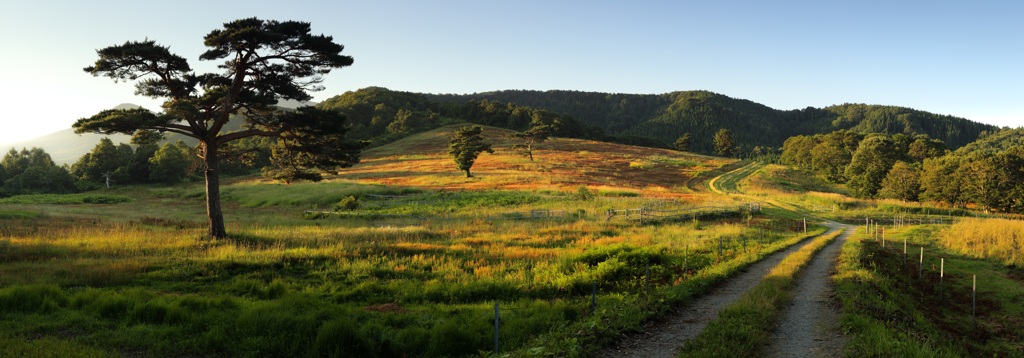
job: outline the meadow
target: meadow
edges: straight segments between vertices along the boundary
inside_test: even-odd
[[[318,192],[341,197],[403,191],[346,182],[304,184],[318,188],[302,200],[289,185],[268,193],[268,187],[242,182],[225,187],[225,196],[233,200],[230,239],[207,239],[195,213],[195,187],[123,189],[109,195],[135,199],[113,204],[51,204],[39,198],[41,203],[9,204],[0,212],[0,329],[6,351],[60,355],[99,352],[103,355],[297,356],[342,353],[366,356],[430,356],[471,355],[490,351],[494,302],[504,306],[501,346],[513,351],[594,316],[592,299],[608,319],[620,319],[613,308],[661,297],[662,301],[632,314],[636,325],[672,297],[670,288],[714,270],[784,246],[779,244],[798,235],[790,227],[756,215],[652,225],[588,214],[604,207],[638,205],[642,198],[597,195],[584,201],[568,193],[560,196],[513,191],[443,193],[407,190],[408,203],[385,204],[350,216],[302,219],[302,208],[311,201],[331,201]],[[527,210],[538,207],[561,207],[577,215],[543,221],[511,221],[485,218],[487,213]],[[415,215],[429,212],[445,215],[430,217]],[[445,194],[444,200],[427,200]]]
[[[669,307],[698,294],[760,257],[822,231],[814,227],[805,235],[796,220],[750,212],[654,223],[605,216],[607,211],[652,206],[668,209],[741,203],[740,199],[726,199],[687,190],[686,180],[730,161],[658,149],[612,148],[592,142],[556,139],[535,151],[535,163],[511,151],[481,157],[473,179],[461,176],[446,158],[431,154],[441,149],[428,133],[368,151],[363,163],[324,182],[283,185],[252,177],[227,180],[221,190],[230,237],[216,240],[206,236],[200,184],[125,187],[69,196],[27,196],[4,199],[0,207],[0,350],[18,356],[468,356],[494,353],[494,304],[501,305],[499,350],[512,355],[579,356],[589,353]],[[564,214],[539,220],[508,220],[509,214],[536,210],[556,210]]]

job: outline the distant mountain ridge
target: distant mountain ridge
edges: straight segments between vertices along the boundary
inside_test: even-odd
[[[941,115],[903,107],[859,104],[843,104],[820,108],[808,107],[797,110],[778,110],[746,99],[737,99],[707,91],[680,91],[663,94],[627,94],[555,90],[549,91],[507,90],[462,95],[448,94],[426,94],[427,98],[450,103],[461,103],[469,101],[497,101],[539,108],[571,116],[584,124],[596,126],[612,136],[631,136],[651,138],[667,147],[686,132],[692,135],[691,150],[706,153],[713,151],[712,136],[720,128],[730,129],[740,143],[749,148],[756,146],[778,147],[790,136],[825,133],[841,129],[849,129],[861,132],[902,133],[910,135],[923,134],[942,140],[955,149],[977,140],[982,133],[996,131],[998,127],[951,116]]]
[[[466,121],[494,125],[492,117],[504,109],[488,112],[488,103],[500,103],[508,108],[508,123],[520,127],[530,122],[525,109],[533,108],[568,117],[562,119],[567,131],[580,132],[579,137],[598,138],[625,143],[668,148],[683,133],[691,134],[690,152],[713,153],[712,136],[721,128],[729,128],[745,151],[755,147],[780,147],[785,140],[796,135],[811,135],[845,129],[866,133],[902,133],[910,135],[924,134],[944,141],[952,150],[976,141],[984,133],[996,133],[1000,128],[957,117],[936,114],[904,107],[858,104],[835,105],[822,108],[807,107],[799,110],[778,110],[750,100],[738,99],[707,91],[680,91],[662,94],[628,94],[555,90],[551,91],[510,90],[468,94],[431,94],[397,91],[379,87],[370,87],[338,95],[321,103],[319,107],[347,112],[354,127],[353,135],[386,134],[384,118],[396,118],[401,110],[412,111],[416,132],[447,124]],[[92,149],[104,135],[92,134],[75,134],[71,128],[45,136],[9,145],[16,148],[40,147],[47,151],[57,163],[70,164]],[[115,143],[128,142],[128,136],[109,135]],[[280,107],[293,108],[308,103],[281,102]],[[139,106],[124,104],[114,108],[130,108]],[[467,108],[481,108],[478,112],[466,112]],[[392,141],[402,136],[383,137]],[[453,118],[460,116],[475,118]]]

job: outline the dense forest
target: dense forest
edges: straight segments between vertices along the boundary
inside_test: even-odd
[[[831,182],[844,183],[854,196],[864,198],[887,198],[908,201],[930,201],[952,207],[973,207],[987,211],[1024,213],[1024,145],[1020,139],[1024,133],[1023,129],[1005,129],[996,132],[986,133],[983,138],[953,151],[948,150],[944,142],[922,135],[916,136],[877,134],[862,135],[851,130],[841,130],[824,135],[794,136],[785,142],[780,161],[814,173]]]
[[[351,127],[349,134],[353,139],[369,141],[373,145],[381,145],[409,135],[451,124],[467,122],[521,131],[529,128],[531,124],[540,122],[552,125],[555,136],[594,139],[603,139],[603,134],[597,127],[585,125],[567,115],[545,110],[491,100],[471,100],[458,104],[435,101],[422,94],[389,90],[381,87],[369,87],[333,97],[317,105],[320,108],[344,113]]]
[[[952,148],[958,148],[977,139],[982,132],[998,130],[994,126],[978,123],[962,118],[934,114],[903,107],[857,104],[846,104],[820,108],[809,107],[797,110],[778,110],[747,100],[737,99],[706,91],[684,91],[655,95],[617,94],[571,91],[534,91],[510,90],[463,95],[443,94],[425,95],[429,98],[455,104],[484,100],[518,104],[564,114],[588,125],[596,126],[609,135],[649,138],[660,146],[667,147],[682,135],[689,133],[692,137],[690,149],[695,152],[712,153],[714,148],[712,137],[721,128],[731,129],[740,145],[740,153],[746,153],[755,147],[780,147],[785,140],[793,136],[829,133],[836,130],[847,129],[864,134],[871,133],[922,135],[941,140]]]

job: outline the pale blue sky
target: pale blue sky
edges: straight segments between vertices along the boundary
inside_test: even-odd
[[[92,77],[80,70],[96,61],[96,49],[130,40],[153,39],[188,59],[201,72],[214,71],[213,64],[198,61],[203,35],[225,22],[243,17],[309,21],[315,32],[333,36],[355,60],[355,65],[330,73],[325,82],[326,90],[315,94],[316,101],[371,85],[406,91],[441,93],[468,93],[506,89],[550,90],[555,89],[624,93],[656,93],[701,89],[758,102],[781,110],[850,102],[904,106],[1008,127],[1024,126],[1024,2],[1014,1],[697,1],[290,1],[97,1],[3,1],[0,5],[0,103],[4,109],[0,144],[28,139],[70,127],[75,120],[121,103],[135,103],[157,110],[157,101],[133,95],[133,85]]]

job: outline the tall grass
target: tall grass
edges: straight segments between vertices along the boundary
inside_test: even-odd
[[[837,266],[837,272],[833,277],[837,286],[837,295],[843,306],[842,326],[849,338],[846,350],[848,356],[878,357],[885,356],[916,357],[955,357],[964,356],[964,352],[946,344],[933,324],[925,317],[923,309],[907,291],[906,287],[891,276],[883,266],[875,261],[878,257],[874,242],[866,242],[864,234],[857,234],[850,238],[842,249]]]
[[[975,219],[971,218],[961,220],[942,232],[937,239],[944,246],[962,254],[973,257],[994,259],[1008,265],[1024,266],[1024,221],[1001,219]]]

